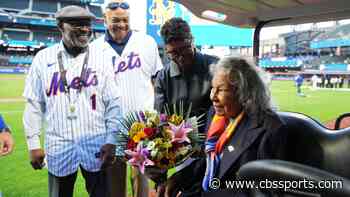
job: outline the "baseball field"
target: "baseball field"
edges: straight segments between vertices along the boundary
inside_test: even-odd
[[[24,86],[24,75],[0,75],[0,112],[10,126],[16,143],[15,150],[10,156],[4,157],[0,157],[0,197],[47,197],[47,170],[35,171],[30,167],[28,153],[23,131],[22,119],[22,115],[24,107],[24,101],[21,96]],[[297,96],[293,81],[273,81],[271,85],[273,100],[275,105],[282,111],[295,111],[307,114],[323,123],[326,123],[334,119],[341,114],[346,112],[350,112],[350,106],[348,103],[350,99],[350,91],[342,91],[329,89],[327,90],[313,90],[306,86],[303,87],[304,97]],[[79,176],[75,190],[75,197],[83,197],[87,196],[84,187],[83,181],[81,176]]]

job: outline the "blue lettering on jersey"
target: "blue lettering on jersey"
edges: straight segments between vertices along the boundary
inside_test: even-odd
[[[55,64],[57,63],[55,61],[54,63],[50,63],[46,66],[49,67],[50,67],[54,65]]]
[[[112,58],[112,63],[115,70],[115,74],[119,73],[120,72],[124,72],[127,70],[132,70],[135,68],[140,68],[141,66],[141,61],[139,56],[140,55],[133,52],[129,52],[131,53],[127,56],[126,60],[124,60],[120,61],[116,66],[116,58],[118,57],[114,56]]]
[[[50,88],[46,90],[46,94],[48,97],[57,95],[57,93],[58,89],[61,93],[64,92],[64,85],[62,80],[61,79],[59,72],[54,72],[54,73],[51,80],[50,87]],[[83,87],[97,86],[98,85],[98,81],[96,73],[96,71],[92,71],[91,68],[88,68],[86,72],[85,78],[83,81]],[[73,89],[78,89],[79,87],[80,80],[80,76],[77,76],[76,78],[75,76],[69,84],[69,87]],[[65,73],[67,72],[65,71],[64,71]]]

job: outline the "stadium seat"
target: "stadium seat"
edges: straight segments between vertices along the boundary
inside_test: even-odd
[[[95,6],[89,5],[88,7],[89,11],[93,13],[97,18],[103,18],[102,10],[100,6]]]
[[[5,8],[6,10],[6,8],[15,10],[19,10],[28,9],[29,5],[29,0],[18,0],[14,1],[6,0],[7,1],[4,0],[0,1],[0,8]]]
[[[350,196],[350,154],[348,154],[350,149],[350,127],[343,129],[335,130],[327,129],[317,121],[303,114],[288,112],[279,112],[279,115],[286,124],[286,127],[280,132],[287,132],[286,155],[285,161],[273,160],[263,160],[251,162],[241,167],[237,175],[242,179],[257,180],[303,180],[303,179],[316,181],[325,180],[343,180],[343,189],[339,190],[335,189],[330,190],[324,189],[320,190],[307,188],[301,188],[293,194],[287,193],[291,196],[298,196],[298,193],[309,193],[309,195],[303,194],[303,196],[315,196],[315,194],[319,194],[323,196]]]
[[[57,3],[56,1],[48,0],[33,0],[33,5],[32,10],[35,11],[44,12],[55,13],[57,10]]]
[[[74,5],[82,7],[85,7],[85,4],[83,4],[78,1],[61,1],[61,7],[66,7],[67,6]]]
[[[25,41],[29,40],[29,36],[30,34],[28,29],[28,31],[24,31],[10,30],[6,29],[4,30],[2,35],[5,40],[20,40]]]
[[[42,42],[46,44],[50,43],[54,43],[59,42],[60,38],[60,33],[57,31],[53,31],[49,32],[47,31],[43,31],[33,30],[33,40],[40,42]]]

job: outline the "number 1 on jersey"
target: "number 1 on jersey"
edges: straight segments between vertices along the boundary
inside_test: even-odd
[[[92,110],[96,110],[96,94],[92,94],[92,96],[90,98],[92,106]]]

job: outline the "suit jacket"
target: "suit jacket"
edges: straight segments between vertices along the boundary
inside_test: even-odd
[[[248,196],[248,190],[243,190],[229,189],[225,188],[225,181],[232,181],[236,180],[236,173],[242,165],[254,160],[265,159],[283,159],[285,154],[284,146],[286,139],[286,135],[283,131],[284,124],[275,112],[270,111],[266,113],[263,117],[259,118],[255,114],[251,115],[246,115],[239,124],[234,133],[233,136],[225,146],[221,160],[218,173],[216,177],[221,180],[221,185],[220,189],[215,190],[208,192],[203,192],[201,196],[218,196],[222,197],[227,196]],[[208,129],[214,114],[214,110],[209,111],[209,117],[207,123],[207,127]]]
[[[167,103],[171,111],[174,103],[178,108],[181,101],[184,106],[184,109],[188,109],[190,105],[192,105],[191,116],[199,116],[207,113],[211,105],[210,95],[211,87],[211,82],[210,65],[217,61],[216,57],[196,52],[195,57],[194,64],[190,66],[186,72],[180,72],[179,66],[172,61],[167,65],[158,73],[154,83],[155,95],[155,100],[154,107],[158,112],[164,111],[164,107]],[[198,131],[203,132],[204,127],[200,127]]]

